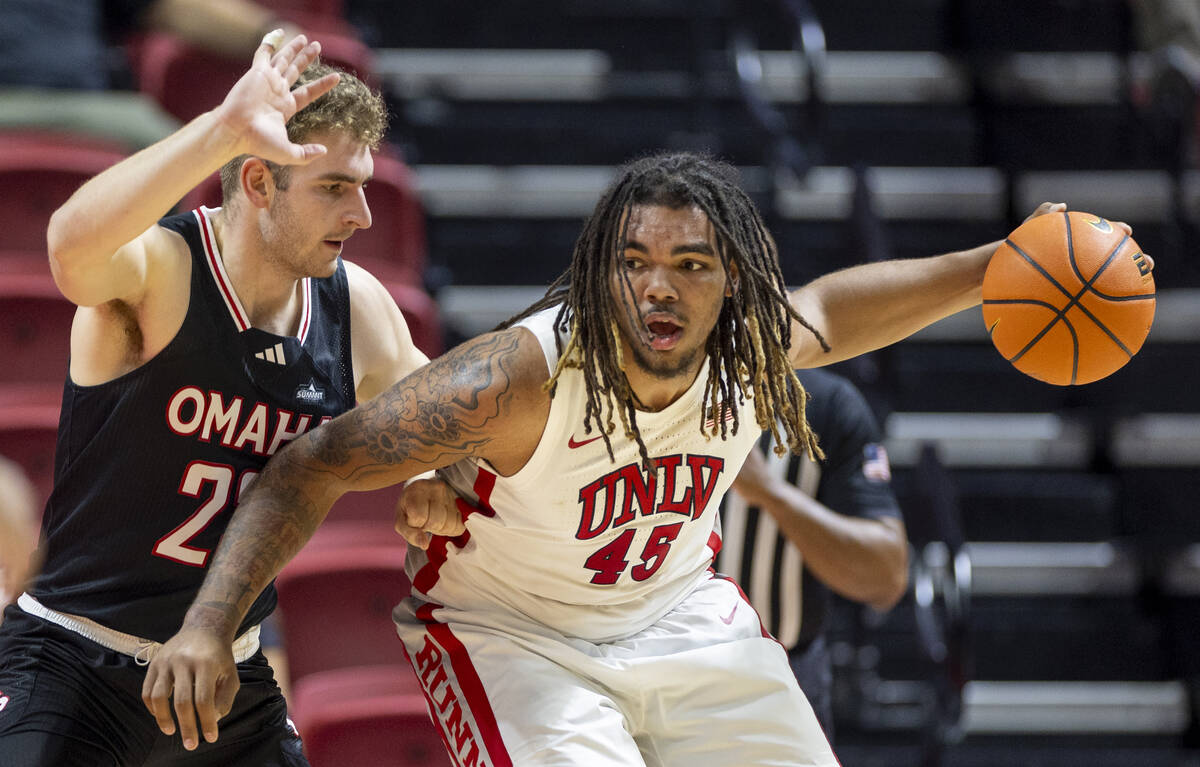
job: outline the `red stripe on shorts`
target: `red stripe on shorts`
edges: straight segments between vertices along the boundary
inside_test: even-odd
[[[487,762],[495,767],[512,767],[512,762],[499,730],[493,710],[466,648],[446,624],[435,621],[431,613],[440,606],[427,603],[416,610],[416,617],[426,623],[426,630],[448,656],[451,669],[477,728],[487,754]],[[422,685],[431,714],[439,724],[439,732],[448,752],[457,764],[461,764],[454,747],[450,744],[444,723],[435,713],[440,709]],[[419,672],[405,648],[406,658],[419,676]]]
[[[427,707],[431,720],[439,724],[437,728],[439,736],[442,741],[447,753],[457,766],[458,761],[454,752],[450,745],[447,735],[443,727],[441,727],[436,712],[437,708],[429,693],[425,688],[424,684],[418,685],[427,703]],[[420,676],[420,672],[408,651],[407,647],[402,638],[400,641],[401,649],[405,659],[418,677]],[[437,605],[427,605],[425,605],[436,609]]]

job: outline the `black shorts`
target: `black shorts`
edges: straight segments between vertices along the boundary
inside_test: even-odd
[[[7,607],[0,629],[0,752],[4,767],[155,767],[167,765],[186,767],[307,767],[300,740],[287,717],[286,704],[262,651],[238,666],[241,684],[232,712],[220,721],[220,738],[214,745],[202,740],[195,751],[184,750],[179,734],[164,736],[142,702],[141,692],[146,670],[128,656],[114,652],[68,630],[25,613],[15,605]]]

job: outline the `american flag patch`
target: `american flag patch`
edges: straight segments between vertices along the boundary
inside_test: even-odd
[[[865,477],[871,480],[885,482],[890,481],[891,477],[890,466],[886,450],[883,445],[876,443],[869,443],[864,446],[864,460],[862,470]]]
[[[705,407],[705,416],[704,427],[706,431],[710,431],[714,430],[717,424],[713,409],[710,404]],[[724,403],[720,403],[718,407],[723,416],[721,420],[728,422],[734,420],[734,412],[733,408]]]

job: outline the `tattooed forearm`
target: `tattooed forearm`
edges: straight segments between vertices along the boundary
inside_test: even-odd
[[[258,595],[313,534],[336,498],[347,490],[366,490],[397,483],[428,469],[447,465],[466,456],[486,456],[486,449],[500,429],[500,421],[514,410],[519,334],[526,331],[513,330],[486,335],[460,347],[409,376],[375,398],[299,438],[275,455],[243,496],[216,551],[209,573],[184,623],[222,631],[231,636]],[[533,388],[541,392],[539,379]]]
[[[241,621],[263,589],[310,538],[328,512],[331,501],[310,497],[289,482],[290,469],[298,469],[293,450],[285,449],[275,456],[261,475],[244,493],[217,548],[210,571],[185,619],[185,625],[218,631],[232,638]]]

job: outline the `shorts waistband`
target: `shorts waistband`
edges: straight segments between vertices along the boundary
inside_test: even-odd
[[[133,657],[138,666],[147,666],[163,644],[114,630],[85,617],[59,612],[45,606],[27,593],[22,593],[17,600],[18,606],[26,612],[67,629],[109,649]],[[260,626],[254,625],[234,641],[232,648],[235,662],[241,663],[253,656],[260,646]]]

